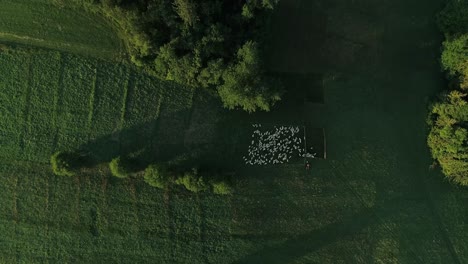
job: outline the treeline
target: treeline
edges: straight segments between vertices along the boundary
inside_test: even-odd
[[[101,13],[118,25],[128,49],[132,62],[163,79],[194,87],[202,87],[216,90],[224,104],[228,109],[241,108],[250,112],[261,110],[268,111],[282,96],[282,88],[278,80],[266,75],[262,53],[264,42],[265,27],[272,12],[279,0],[209,0],[205,1],[195,0],[72,0],[90,10]]]
[[[441,94],[439,101],[432,105],[430,114],[428,121],[430,128],[430,132],[428,138],[428,144],[431,150],[433,157],[441,167],[443,172],[449,180],[462,185],[468,185],[468,106],[467,101],[468,79],[468,1],[451,0],[443,10],[438,15],[437,20],[440,30],[445,34],[445,40],[442,47],[441,62],[442,68],[446,74],[449,84],[448,90]]]
[[[216,169],[203,167],[199,164],[195,158],[186,154],[176,157],[169,161],[161,161],[148,164],[143,169],[138,159],[134,157],[123,157],[119,156],[111,160],[108,164],[110,174],[115,177],[122,179],[129,178],[137,178],[142,177],[147,184],[153,187],[161,189],[166,189],[178,185],[183,186],[187,190],[194,193],[209,191],[216,194],[223,195],[228,195],[233,193],[232,180],[233,173],[220,168]],[[66,151],[60,151],[53,154],[50,159],[52,170],[56,176],[72,177],[80,174],[83,169],[90,168],[97,165],[88,155],[80,154],[80,152]]]

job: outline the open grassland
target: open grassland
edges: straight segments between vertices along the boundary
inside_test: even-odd
[[[123,58],[124,51],[121,42],[110,25],[102,18],[96,15],[85,12],[82,10],[72,8],[64,4],[54,4],[58,1],[40,0],[23,1],[21,0],[5,0],[1,2],[0,15],[0,43],[5,43],[27,45],[56,50],[66,51],[84,55],[102,58],[119,59]]]
[[[123,65],[117,65],[56,52],[28,51],[0,53],[3,78],[1,82],[1,167],[2,185],[1,202],[2,239],[1,256],[2,262],[111,262],[115,263],[144,262],[149,260],[187,262],[196,254],[202,263],[206,258],[218,259],[226,249],[230,232],[231,214],[229,199],[208,195],[195,196],[182,192],[162,192],[148,186],[140,179],[112,180],[104,163],[95,170],[84,172],[76,178],[61,178],[52,175],[48,162],[51,152],[64,149],[81,149],[89,151],[102,163],[115,156],[142,150],[163,158],[183,148],[185,144],[204,145],[209,135],[204,132],[208,126],[211,134],[215,132],[217,110],[211,110],[208,104],[215,109],[221,109],[216,101],[191,90],[155,80]],[[184,137],[187,130],[192,134],[190,140]]]
[[[208,94],[154,79],[127,66],[53,51],[12,50],[0,53],[0,194],[0,262],[10,263],[345,263],[468,263],[467,191],[444,183],[438,172],[429,170],[430,161],[425,142],[425,120],[427,100],[442,86],[437,62],[439,39],[432,18],[444,1],[430,0],[421,8],[421,1],[340,1],[304,1],[283,0],[272,28],[273,50],[269,64],[271,71],[282,75],[289,93],[273,112],[253,115],[222,110],[217,99]],[[146,159],[166,159],[186,149],[204,150],[206,163],[222,163],[239,171],[236,193],[228,198],[207,194],[194,195],[177,188],[162,191],[149,187],[140,179],[117,180],[110,176],[105,162],[117,155],[143,152]],[[301,164],[261,167],[247,167],[239,163],[246,150],[252,123],[300,124],[304,122],[325,128],[327,137],[327,160],[313,160],[311,171],[306,172]],[[91,152],[102,164],[72,179],[52,176],[48,162],[51,152],[64,149],[81,149]],[[307,104],[308,97],[322,98],[325,104]]]

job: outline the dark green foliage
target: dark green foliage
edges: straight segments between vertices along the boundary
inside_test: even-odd
[[[219,88],[218,92],[226,108],[232,109],[239,107],[248,112],[254,112],[258,109],[268,111],[281,97],[281,88],[276,80],[268,77],[264,75],[259,52],[259,48],[257,43],[249,41],[238,50],[236,63],[228,68],[223,75],[224,84]]]
[[[2,246],[0,250],[0,263],[232,263],[468,263],[467,200],[467,190],[442,183],[437,177],[440,173],[427,171],[427,150],[422,144],[421,117],[425,111],[423,100],[439,88],[440,81],[433,65],[432,48],[421,48],[421,41],[436,42],[439,38],[428,21],[442,1],[432,0],[422,2],[401,0],[378,2],[374,0],[348,1],[284,1],[286,5],[278,19],[287,32],[277,42],[287,44],[313,30],[306,26],[318,20],[308,11],[322,4],[329,18],[325,31],[342,33],[344,38],[332,38],[337,56],[350,51],[350,40],[361,39],[368,28],[367,48],[358,48],[360,57],[351,63],[336,62],[346,74],[333,80],[329,78],[323,83],[327,93],[326,113],[314,108],[314,115],[282,108],[268,115],[252,115],[259,122],[294,122],[300,118],[310,122],[326,121],[332,159],[316,161],[308,173],[301,164],[269,168],[249,168],[241,165],[239,190],[233,197],[208,194],[193,195],[175,190],[163,192],[148,186],[141,177],[131,181],[109,180],[106,170],[94,169],[77,178],[52,177],[45,166],[53,152],[54,134],[58,131],[58,149],[72,149],[94,138],[110,138],[114,145],[106,150],[113,158],[122,146],[146,140],[148,134],[159,143],[166,143],[159,133],[176,134],[188,127],[178,126],[175,101],[187,107],[184,88],[160,82],[135,72],[136,85],[130,86],[124,126],[136,126],[138,133],[124,134],[115,142],[115,131],[119,129],[124,81],[110,82],[120,72],[101,61],[73,57],[63,54],[65,83],[46,86],[40,96],[32,96],[30,102],[22,101],[27,93],[19,87],[41,83],[50,71],[42,65],[28,65],[29,58],[1,55],[1,155],[0,170],[2,189],[0,196]],[[245,115],[235,113],[229,120],[233,125],[220,131],[203,125],[198,133],[204,142],[228,145],[212,155],[232,151],[226,161],[235,166],[243,141],[237,134],[249,133],[251,127],[246,124]],[[194,114],[204,104],[203,122],[191,120],[190,131],[206,123],[214,124],[212,113],[220,111],[217,120],[234,114],[219,110],[211,96],[209,100],[194,100]],[[95,107],[88,111],[92,76],[94,66],[101,72],[96,83]],[[297,61],[285,49],[276,49],[284,65],[296,65]],[[9,2],[19,2],[24,6],[44,0],[2,0],[0,13]],[[322,60],[308,60],[300,64],[305,69],[324,66]],[[35,105],[50,106],[54,94],[60,95],[57,106],[34,108]],[[43,55],[36,60],[51,66],[55,60]],[[31,133],[25,136],[26,148],[22,148],[20,138],[25,129]],[[158,126],[138,126],[149,120],[158,120]],[[30,118],[22,118],[27,105],[32,106]],[[162,152],[174,152],[175,144],[167,144]],[[36,124],[44,124],[50,135],[37,128]],[[284,22],[295,16],[302,24]],[[48,80],[59,80],[59,73],[54,73]],[[54,108],[58,115],[56,122],[51,118]],[[334,51],[327,59],[336,63]],[[156,106],[162,100],[161,116]],[[312,83],[301,81],[301,89]],[[224,141],[213,140],[212,132]],[[88,113],[94,115],[87,127]],[[23,18],[24,10],[13,15]],[[35,69],[33,75],[28,75],[28,68]],[[58,92],[50,87],[64,87]],[[177,144],[184,145],[184,136]],[[157,91],[163,91],[161,100]]]
[[[445,33],[446,35],[451,36],[461,34],[468,33],[468,1],[462,0],[450,0],[444,9],[438,14],[437,19],[438,25],[441,31]]]
[[[109,167],[112,175],[119,178],[126,178],[130,175],[131,171],[129,161],[121,158],[122,157],[116,157],[118,158],[114,158],[109,164]]]
[[[197,13],[197,7],[196,3],[192,0],[174,0],[174,7],[176,12],[185,24],[189,26],[193,26],[199,19]]]
[[[198,169],[194,168],[191,170],[186,172],[181,176],[174,181],[178,185],[182,185],[188,190],[195,193],[208,190],[210,186],[209,185],[205,180],[203,176],[199,173]]]
[[[458,37],[454,38],[447,39],[443,44],[443,51],[441,61],[444,70],[448,71],[452,75],[461,75],[465,73],[468,69],[468,34],[465,34]]]
[[[431,108],[429,119],[430,132],[427,141],[431,150],[432,156],[440,165],[444,174],[453,182],[463,185],[468,185],[468,108],[465,92],[458,90],[468,88],[468,34],[466,34],[468,25],[468,5],[466,1],[456,1],[454,0],[449,2],[445,9],[439,14],[438,19],[439,25],[446,35],[446,39],[443,44],[443,49],[441,57],[442,68],[449,73],[449,77],[455,80],[454,90],[444,93],[441,97],[440,102],[434,104]]]
[[[442,102],[435,104],[432,108],[429,124],[431,128],[428,138],[428,144],[431,150],[433,158],[438,161],[445,175],[451,180],[459,184],[468,185],[468,133],[466,128],[468,124],[468,105],[465,98],[467,95],[456,90],[451,92],[447,95],[443,96]]]
[[[152,164],[145,170],[144,179],[146,183],[147,183],[151,186],[156,187],[162,189],[166,188],[169,184],[171,180],[172,177],[169,169],[167,165],[163,164]]]
[[[58,175],[59,176],[74,176],[75,174],[76,164],[76,160],[74,154],[69,152],[64,152],[61,151],[57,152],[52,155],[50,160],[54,174]]]
[[[132,61],[162,79],[174,81],[185,86],[218,89],[225,106],[231,109],[238,107],[250,112],[258,110],[268,111],[280,97],[278,81],[267,77],[262,65],[263,58],[258,51],[263,44],[263,38],[266,22],[278,0],[233,1],[155,0],[140,2],[109,0],[103,0],[101,5],[95,5],[93,9],[98,9],[118,23],[127,44]]]

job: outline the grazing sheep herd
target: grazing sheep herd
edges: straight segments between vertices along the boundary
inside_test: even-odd
[[[315,158],[316,154],[308,152],[305,148],[305,135],[301,131],[300,127],[296,126],[276,126],[272,129],[262,129],[261,124],[252,124],[253,128],[255,129],[252,134],[252,141],[248,148],[248,155],[243,157],[244,160],[247,165],[257,165],[280,164],[288,163],[293,158],[299,157],[300,158]]]

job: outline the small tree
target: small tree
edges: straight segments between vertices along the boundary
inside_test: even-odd
[[[202,176],[200,176],[197,169],[192,169],[191,171],[184,173],[184,175],[178,178],[175,182],[175,183],[179,185],[183,185],[187,190],[197,193],[201,191],[205,191],[209,189],[209,185],[204,179]]]
[[[232,194],[233,190],[231,186],[225,181],[220,181],[216,182],[213,182],[212,185],[213,193],[221,195],[227,195]]]
[[[74,168],[74,158],[72,153],[66,152],[58,151],[51,156],[51,162],[53,173],[59,176],[71,176],[75,175]]]
[[[163,164],[153,164],[148,167],[145,171],[144,179],[146,183],[147,183],[151,186],[162,189],[167,187],[169,184],[171,179],[169,170],[167,166]]]
[[[119,178],[126,178],[128,177],[130,173],[128,161],[125,160],[120,157],[116,157],[118,158],[114,158],[109,164],[109,167],[112,175]]]

